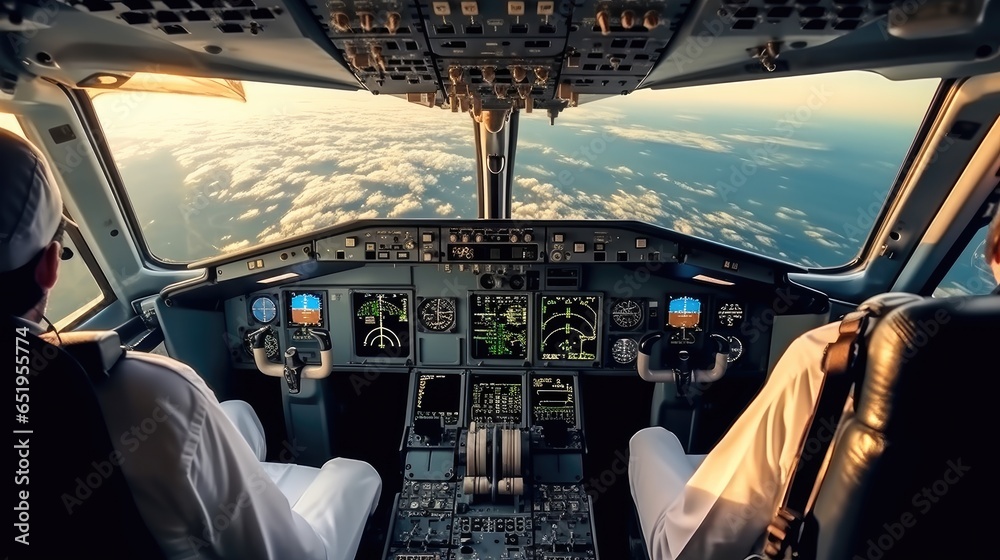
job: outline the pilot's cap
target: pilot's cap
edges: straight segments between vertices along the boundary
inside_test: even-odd
[[[8,272],[22,267],[51,242],[62,220],[63,202],[54,178],[41,152],[29,142],[6,130],[0,129],[0,190],[3,194],[0,206],[0,272]]]

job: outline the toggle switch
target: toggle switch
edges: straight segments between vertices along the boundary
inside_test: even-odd
[[[332,15],[331,21],[331,25],[339,32],[345,32],[350,30],[350,22],[349,18],[346,13],[341,12],[337,12]]]
[[[491,66],[486,66],[481,69],[482,77],[487,84],[491,84],[495,81],[496,75],[495,67]]]
[[[390,12],[387,17],[387,29],[390,34],[395,34],[399,28],[401,21],[401,17],[399,13],[395,12]]]
[[[635,24],[635,13],[631,10],[626,10],[622,12],[620,17],[621,27],[626,30],[631,29]]]
[[[610,32],[609,24],[610,26],[610,18],[609,13],[605,10],[597,12],[596,19],[597,24],[600,29],[602,35],[608,35]]]
[[[549,77],[549,68],[545,67],[535,67],[534,72],[536,80],[536,84],[541,85],[545,85]]]
[[[467,1],[463,1],[461,4],[461,8],[463,15],[470,16],[474,16],[479,15],[478,7],[478,3],[473,1],[471,2]]]
[[[370,13],[364,12],[358,14],[360,21],[361,26],[364,31],[369,32],[374,28],[374,16]]]
[[[643,25],[647,30],[651,30],[658,26],[660,21],[659,18],[659,14],[653,10],[646,12],[643,18]]]
[[[449,2],[445,1],[436,1],[432,3],[432,9],[434,14],[438,16],[446,16],[451,14]]]

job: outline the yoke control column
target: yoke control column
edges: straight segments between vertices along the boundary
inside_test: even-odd
[[[301,381],[302,377],[310,379],[321,379],[330,375],[333,366],[332,351],[332,341],[328,331],[323,329],[313,329],[309,332],[318,343],[320,360],[319,364],[307,364],[301,357],[297,348],[293,346],[288,348],[284,354],[284,360],[282,364],[270,362],[267,358],[264,342],[267,335],[272,333],[271,326],[266,326],[251,334],[252,347],[254,360],[257,367],[263,374],[275,377],[283,377],[290,394],[298,394],[301,389]]]
[[[722,378],[726,372],[730,350],[728,342],[713,338],[715,346],[714,364],[711,369],[692,369],[690,352],[681,349],[678,353],[678,366],[668,370],[658,370],[650,369],[650,354],[653,347],[666,333],[660,332],[647,334],[640,340],[637,361],[637,370],[640,377],[648,382],[673,382],[677,389],[678,396],[686,396],[691,382],[702,384],[712,383]]]

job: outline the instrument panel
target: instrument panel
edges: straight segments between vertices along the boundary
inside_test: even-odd
[[[730,347],[730,375],[767,369],[770,325],[779,306],[775,306],[776,278],[783,274],[777,263],[757,262],[729,249],[716,254],[628,227],[603,227],[523,224],[495,227],[476,225],[431,226],[415,220],[415,225],[362,225],[333,234],[320,232],[310,246],[299,246],[296,255],[312,254],[313,265],[291,264],[277,276],[285,281],[272,283],[258,263],[280,261],[287,251],[252,259],[255,272],[247,273],[239,260],[215,267],[216,275],[229,277],[226,285],[252,286],[249,292],[226,300],[227,330],[244,348],[234,347],[231,360],[236,368],[254,368],[248,335],[264,326],[272,329],[264,343],[268,358],[278,362],[286,349],[294,345],[306,361],[317,356],[312,328],[330,331],[334,366],[501,368],[549,368],[626,374],[634,370],[641,338],[651,332],[665,332],[653,364],[670,365],[670,355],[685,351],[707,365],[722,340]]]
[[[715,338],[730,346],[730,362],[734,370],[760,371],[767,358],[767,339],[749,315],[760,312],[761,304],[752,300],[738,301],[724,293],[675,289],[677,282],[663,282],[674,290],[657,289],[654,297],[613,297],[604,291],[541,291],[481,290],[470,274],[463,296],[424,296],[422,286],[353,288],[328,283],[319,288],[290,287],[246,296],[245,315],[236,318],[236,329],[242,332],[247,350],[235,360],[237,366],[253,366],[248,336],[262,325],[273,328],[265,342],[268,358],[277,361],[288,346],[295,346],[307,360],[313,344],[310,332],[312,328],[328,328],[334,341],[334,362],[339,365],[505,367],[513,368],[540,367],[585,370],[634,371],[641,338],[648,332],[665,331],[666,353],[685,350],[709,365]],[[266,302],[286,302],[272,309]]]

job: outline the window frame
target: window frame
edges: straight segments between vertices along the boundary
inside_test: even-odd
[[[60,85],[78,114],[111,188],[111,192],[127,225],[127,229],[144,264],[167,270],[188,270],[188,263],[165,261],[155,256],[150,250],[131,202],[124,182],[112,153],[91,98],[84,89],[72,88]]]
[[[117,300],[111,285],[77,226],[72,222],[73,218],[64,206],[63,213],[69,219],[64,226],[64,236],[68,236],[75,248],[74,256],[80,258],[100,291],[100,296],[94,298],[80,306],[55,322],[54,326],[59,330],[72,330],[91,318]],[[21,122],[23,118],[20,114],[4,111],[3,113],[12,116],[18,125],[20,132],[24,137],[29,138],[29,132]],[[53,296],[50,290],[49,299]]]
[[[930,297],[947,275],[954,267],[958,259],[965,251],[976,235],[984,228],[989,226],[992,218],[991,209],[996,208],[996,212],[1000,212],[1000,182],[998,182],[993,191],[983,202],[977,211],[976,216],[963,229],[954,243],[945,255],[938,263],[924,285],[919,291],[919,295]]]
[[[118,300],[111,285],[78,228],[74,224],[66,223],[65,233],[74,244],[76,257],[80,257],[101,292],[101,296],[91,300],[55,323],[58,330],[73,330]],[[66,215],[72,219],[67,211]]]

